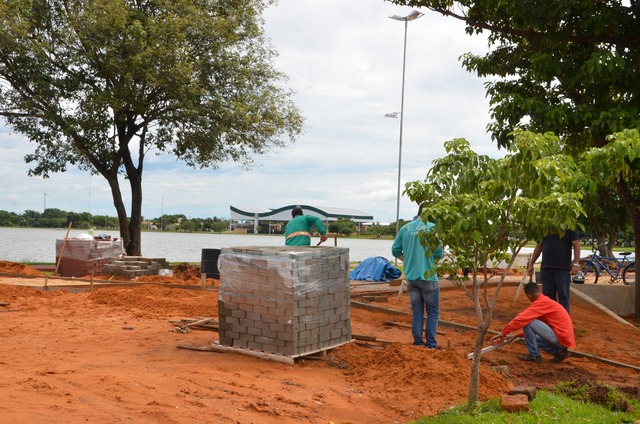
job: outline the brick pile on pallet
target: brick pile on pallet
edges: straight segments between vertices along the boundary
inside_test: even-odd
[[[351,341],[348,249],[333,247],[281,247],[223,247],[219,258],[220,282],[218,307],[219,313],[219,333],[221,345],[285,356],[293,358],[326,350]]]
[[[121,259],[113,260],[109,263],[104,265],[103,272],[110,275],[124,276],[130,279],[138,276],[149,275],[157,275],[161,269],[167,269],[171,267],[165,258],[147,258],[139,256],[126,256]]]
[[[123,248],[122,239],[107,239],[109,240],[98,239],[66,238],[68,239],[56,239],[56,264],[58,264],[58,273],[63,276],[70,277],[77,277],[91,275],[92,273],[96,275],[102,274],[104,266],[113,260],[119,258],[123,252]]]

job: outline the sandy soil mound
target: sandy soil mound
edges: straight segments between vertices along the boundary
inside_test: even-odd
[[[25,275],[30,275],[41,276],[45,274],[32,267],[18,263],[5,261],[0,261],[0,273],[9,273]]]
[[[123,312],[133,313],[138,317],[159,318],[166,317],[168,312],[189,317],[217,317],[217,299],[210,299],[205,303],[202,298],[202,292],[196,291],[150,285],[145,285],[131,288],[104,288],[96,290],[89,294],[87,298],[95,303],[112,308],[116,308]]]

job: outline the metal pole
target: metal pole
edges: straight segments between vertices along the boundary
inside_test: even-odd
[[[401,174],[402,152],[403,127],[404,109],[404,99],[405,79],[406,57],[408,19],[404,20],[405,26],[403,56],[402,84],[401,93],[400,129],[399,140],[398,168],[397,189],[396,225],[396,237],[399,232],[399,211],[400,207],[401,185]]]

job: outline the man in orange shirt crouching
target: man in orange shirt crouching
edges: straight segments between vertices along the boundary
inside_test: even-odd
[[[502,333],[491,338],[494,344],[512,340],[517,337],[524,335],[528,353],[517,357],[521,360],[537,363],[542,361],[539,349],[554,355],[550,362],[562,362],[569,354],[567,349],[575,347],[575,339],[572,321],[566,309],[560,304],[541,293],[535,282],[530,282],[524,286],[524,291],[528,299],[532,302],[530,306],[513,318],[501,332]]]

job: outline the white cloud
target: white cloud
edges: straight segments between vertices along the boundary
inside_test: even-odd
[[[229,216],[229,205],[265,208],[301,203],[358,209],[371,213],[377,221],[395,221],[400,120],[385,118],[383,114],[400,110],[401,100],[404,23],[390,19],[390,15],[407,15],[412,9],[372,0],[281,0],[265,12],[266,32],[278,54],[275,66],[289,76],[288,87],[295,92],[295,100],[306,119],[306,131],[295,144],[255,158],[257,163],[249,172],[234,164],[222,164],[218,170],[194,170],[166,155],[148,155],[143,181],[143,215],[150,217],[179,213],[194,217]],[[402,161],[402,183],[423,178],[432,160],[444,154],[443,142],[456,137],[466,137],[476,151],[494,156],[501,155],[484,130],[490,119],[482,81],[463,70],[458,57],[468,51],[481,53],[487,48],[484,37],[465,35],[463,23],[428,12],[423,17],[408,23]],[[46,180],[26,177],[28,166],[22,159],[35,146],[0,127],[0,209],[21,213],[28,209],[42,210],[46,192],[47,206],[72,211],[116,216],[107,184],[101,177],[91,177],[74,169]],[[415,214],[416,206],[404,197],[401,202],[400,217],[408,219]]]

